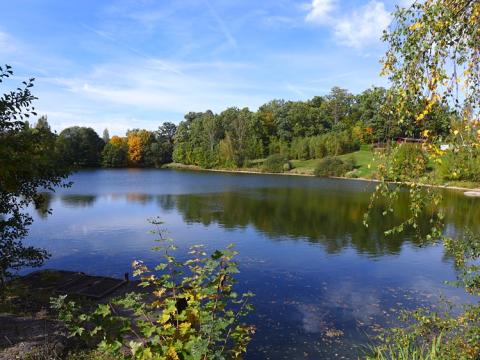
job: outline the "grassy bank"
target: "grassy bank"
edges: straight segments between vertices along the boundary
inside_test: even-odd
[[[313,176],[316,168],[323,159],[318,159],[298,160],[294,159],[289,161],[292,168],[280,173],[272,173],[264,171],[262,166],[265,159],[250,160],[246,166],[241,168],[225,168],[205,169],[195,165],[188,165],[177,163],[164,164],[163,168],[182,170],[211,171],[219,172],[242,173],[257,173],[281,175]],[[377,173],[377,168],[380,161],[371,148],[367,146],[363,146],[360,150],[350,153],[337,156],[342,160],[346,161],[350,159],[354,159],[355,165],[354,171],[344,178],[364,180],[378,180]],[[432,186],[436,186],[462,190],[480,188],[480,183],[465,181],[453,181],[445,182],[435,176],[435,171],[430,170],[431,176],[429,182]]]
[[[375,179],[375,174],[378,161],[375,160],[373,151],[367,148],[363,148],[358,151],[338,156],[343,161],[354,158],[356,164],[355,175],[354,177],[368,179]],[[316,168],[322,159],[311,159],[309,160],[290,160],[293,168],[290,172],[300,174],[313,175]]]

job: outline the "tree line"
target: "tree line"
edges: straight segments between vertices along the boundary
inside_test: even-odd
[[[125,167],[159,167],[163,164],[171,162],[172,158],[174,139],[176,128],[175,124],[168,122],[163,123],[156,132],[142,129],[128,130],[124,137],[116,136],[110,137],[108,129],[105,129],[101,137],[90,127],[71,126],[61,131],[58,135],[52,132],[46,116],[41,116],[33,126],[26,122],[24,131],[41,131],[50,135],[54,140],[55,153],[59,154],[56,161],[62,165],[75,168],[96,167],[118,168]]]
[[[187,113],[178,126],[170,122],[165,122],[155,131],[140,129],[128,130],[124,136],[110,136],[106,128],[101,138],[92,128],[75,126],[64,129],[57,135],[52,133],[46,117],[42,116],[34,127],[44,129],[56,137],[56,147],[65,164],[77,167],[105,167],[110,168],[133,167],[160,167],[164,164],[173,162],[210,168],[220,167],[233,168],[247,166],[251,160],[260,159],[276,154],[293,159],[313,159],[343,154],[357,150],[361,144],[385,143],[400,137],[420,137],[425,124],[421,127],[414,122],[400,122],[393,111],[386,106],[390,90],[380,87],[373,87],[355,95],[342,88],[335,87],[325,96],[316,96],[306,101],[273,100],[263,105],[255,112],[247,108],[230,107],[217,114],[211,111]],[[438,106],[428,116],[426,122],[431,133],[441,136],[449,133],[452,117],[449,108]],[[422,104],[412,104],[412,108]]]

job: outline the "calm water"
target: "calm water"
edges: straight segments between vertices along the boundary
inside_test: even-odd
[[[383,231],[405,213],[405,203],[397,208],[393,217],[374,216],[368,231],[362,224],[372,186],[365,182],[277,176],[187,172],[168,170],[98,170],[80,172],[72,175],[73,187],[60,190],[49,199],[53,214],[47,217],[38,211],[28,242],[48,249],[53,255],[44,267],[84,271],[89,273],[118,276],[129,270],[132,259],[142,259],[154,264],[158,255],[150,251],[154,241],[146,218],[159,216],[182,248],[194,243],[204,243],[211,249],[222,248],[233,242],[240,253],[240,287],[255,292],[254,304],[257,309],[250,319],[258,328],[247,359],[320,359],[355,358],[363,351],[359,345],[381,327],[393,322],[399,308],[421,305],[437,306],[440,293],[455,301],[463,301],[462,292],[442,283],[455,278],[454,267],[439,245],[422,246],[407,234],[393,238],[384,238]],[[447,214],[447,231],[453,233],[467,225],[473,227],[480,217],[480,200],[466,198],[460,193],[448,192],[444,204]]]

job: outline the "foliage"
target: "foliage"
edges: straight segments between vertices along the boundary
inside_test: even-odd
[[[142,167],[146,165],[147,161],[147,154],[150,146],[153,140],[153,137],[150,131],[145,130],[137,129],[127,131],[128,158],[129,165],[133,166]]]
[[[355,163],[353,158],[349,161],[344,161],[337,157],[326,157],[320,161],[315,169],[314,174],[317,176],[344,176],[348,172],[355,168]]]
[[[147,156],[147,163],[151,166],[159,167],[164,164],[172,162],[172,156],[174,145],[174,139],[177,128],[175,124],[169,122],[165,122],[159,127],[158,131],[154,132],[154,140],[150,146],[150,150]]]
[[[220,141],[218,146],[219,160],[220,165],[226,168],[236,168],[234,151],[232,142],[229,134],[226,134],[225,138],[221,140]]]
[[[416,2],[407,8],[398,8],[394,15],[394,21],[390,29],[384,34],[384,39],[390,46],[383,61],[383,73],[388,76],[398,94],[396,107],[403,121],[422,121],[437,103],[448,105],[448,101],[452,101],[456,109],[462,112],[466,120],[473,118],[478,110],[480,83],[480,65],[479,58],[480,38],[478,34],[478,25],[480,17],[480,5],[477,1],[465,0],[452,1],[448,0],[430,0],[422,2]],[[409,104],[412,99],[423,99],[424,103],[415,110]]]
[[[426,173],[428,159],[425,152],[419,144],[411,143],[401,143],[392,150],[387,161],[388,167],[389,167],[387,176],[389,180],[396,181],[411,181],[414,179],[418,179]]]
[[[48,255],[46,251],[29,246],[24,246],[21,240],[27,234],[28,228],[33,220],[26,210],[31,203],[40,207],[43,199],[41,195],[42,189],[52,191],[61,184],[68,174],[68,170],[60,165],[59,154],[55,146],[55,135],[51,133],[46,117],[40,119],[35,129],[28,127],[27,119],[36,115],[32,103],[36,98],[31,94],[34,78],[23,82],[23,87],[13,91],[6,92],[0,99],[0,281],[2,286],[13,270],[17,270],[26,266],[40,266]],[[0,68],[0,85],[13,74],[11,67],[7,65]]]
[[[173,254],[177,248],[170,238],[165,237],[158,221],[154,219],[159,245],[153,249],[163,253],[164,261],[151,270],[141,260],[133,263],[134,275],[140,277],[141,281],[139,285],[144,290],[128,294],[107,304],[99,304],[95,310],[85,313],[72,301],[68,301],[64,295],[52,300],[52,304],[59,312],[60,319],[66,323],[72,335],[81,337],[90,345],[96,345],[99,351],[128,359],[239,359],[246,349],[255,328],[241,322],[242,318],[249,313],[252,308],[249,302],[252,293],[237,294],[234,290],[235,276],[238,271],[237,265],[233,260],[236,254],[231,245],[224,251],[216,251],[209,257],[201,245],[192,246],[189,251],[190,257],[182,262],[178,261]]]
[[[175,124],[169,122],[165,122],[160,126],[158,130],[153,132],[141,129],[136,129],[128,131],[126,137],[113,136],[105,146],[101,156],[102,166],[107,167],[125,167],[129,166],[134,167],[160,167],[164,164],[171,163],[174,144],[174,138],[177,128]]]
[[[394,328],[387,332],[384,343],[374,348],[371,358],[376,359],[388,359],[407,358],[398,355],[409,354],[410,358],[425,359],[477,359],[480,354],[480,308],[477,302],[469,305],[459,306],[448,304],[443,312],[422,308],[412,312],[404,311],[401,318],[408,326],[401,328]],[[453,257],[458,273],[455,285],[463,287],[469,293],[476,296],[480,296],[480,268],[478,261],[480,254],[480,237],[468,231],[464,236],[456,239],[446,238],[444,242],[447,254]]]
[[[284,165],[288,162],[288,158],[280,154],[273,154],[266,158],[264,162],[262,167],[263,171],[268,172],[276,173],[280,173],[284,171]]]
[[[368,349],[368,353],[365,359],[368,360],[446,360],[454,358],[450,355],[446,355],[441,335],[437,337],[432,338],[431,345],[419,344],[415,336],[409,333],[403,333],[400,339],[393,337],[384,345]]]
[[[128,144],[124,141],[120,140],[118,137],[114,136],[105,146],[102,152],[101,159],[102,157],[102,166],[109,168],[115,168],[126,167],[128,164]]]
[[[450,181],[458,180],[480,182],[480,153],[478,148],[470,149],[465,148],[455,151],[447,151],[445,155],[442,158],[438,168],[442,179]]]
[[[392,87],[386,103],[407,127],[420,127],[429,159],[434,163],[443,163],[445,154],[439,145],[446,142],[449,146],[447,157],[447,167],[471,167],[470,161],[475,161],[472,154],[478,146],[480,133],[477,129],[479,123],[480,79],[480,39],[478,25],[480,21],[480,2],[467,0],[429,0],[413,3],[409,8],[398,8],[394,15],[394,22],[383,38],[389,43],[389,49],[383,61],[383,72],[391,79]],[[411,358],[414,352],[419,359],[477,359],[480,355],[480,304],[476,301],[471,304],[447,309],[442,313],[428,309],[419,309],[414,312],[406,312],[403,319],[406,326],[389,330],[384,343],[374,348],[375,358],[397,358],[406,351]],[[443,214],[439,207],[441,194],[430,189],[421,188],[425,179],[415,169],[409,177],[406,170],[399,179],[409,189],[410,211],[406,219],[390,230],[388,234],[405,231],[407,227],[417,230],[422,214],[430,214],[431,230],[426,234],[416,234],[426,241],[442,240],[448,255],[454,257],[458,278],[456,285],[463,287],[465,291],[478,297],[480,280],[478,261],[480,257],[480,241],[477,235],[464,231],[465,235],[451,239],[443,233]],[[389,188],[385,170],[372,202],[384,196],[392,205],[398,198],[401,187]],[[435,124],[453,116],[450,138],[432,131],[431,122]],[[431,114],[439,109],[444,113],[439,117]],[[390,205],[384,214],[393,211]],[[463,170],[464,176],[468,174],[470,170]],[[451,113],[445,109],[453,106]]]
[[[358,150],[361,144],[376,142],[381,145],[392,141],[399,137],[421,138],[423,127],[418,124],[400,123],[394,107],[386,100],[390,97],[399,98],[398,92],[379,88],[368,89],[356,96],[343,89],[334,87],[329,94],[304,101],[273,100],[261,106],[256,113],[247,109],[229,108],[218,114],[211,111],[185,114],[185,120],[179,124],[173,151],[173,158],[175,162],[207,168],[217,167],[230,168],[238,168],[244,166],[248,161],[277,154],[300,160],[317,159],[327,156],[336,156]],[[425,117],[430,133],[439,136],[446,136],[454,119],[448,106],[438,104],[433,106],[430,113]],[[408,105],[413,109],[420,107],[417,101],[412,100]]]
[[[62,155],[65,163],[77,167],[96,167],[100,165],[100,156],[104,146],[104,142],[92,128],[74,126],[64,129],[58,136],[56,145],[59,151]]]

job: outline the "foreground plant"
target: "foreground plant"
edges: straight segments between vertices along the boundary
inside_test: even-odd
[[[480,306],[478,301],[465,305],[457,305],[446,303],[444,311],[436,311],[426,308],[420,308],[414,311],[402,311],[401,319],[407,326],[389,329],[383,336],[381,344],[372,348],[367,359],[421,359],[425,360],[430,359],[440,360],[455,359],[478,359],[480,355]],[[478,261],[480,257],[480,237],[468,232],[463,237],[455,239],[449,238],[444,238],[444,243],[447,253],[454,259],[457,270],[457,281],[453,284],[465,289],[468,293],[477,297],[480,296],[480,267]]]
[[[245,324],[241,321],[252,309],[249,299],[254,295],[250,293],[237,294],[233,288],[235,282],[234,274],[238,273],[237,263],[232,260],[236,254],[231,245],[224,251],[218,250],[208,256],[201,245],[191,246],[188,260],[178,261],[173,254],[176,248],[171,239],[163,236],[163,231],[158,228],[160,222],[156,221],[159,246],[153,249],[163,253],[164,260],[152,270],[139,260],[133,263],[134,275],[140,277],[139,291],[131,293],[105,304],[98,305],[95,310],[89,313],[85,312],[73,301],[68,301],[65,295],[52,300],[52,304],[59,312],[59,316],[66,324],[72,336],[80,337],[88,346],[93,347],[104,353],[127,359],[240,359],[245,352],[255,330],[253,326]]]

